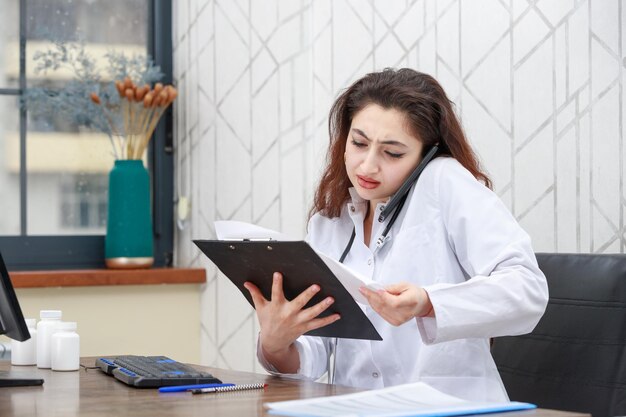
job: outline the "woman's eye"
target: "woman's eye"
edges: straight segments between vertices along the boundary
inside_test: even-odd
[[[357,147],[360,148],[365,147],[366,145],[365,143],[359,142],[353,139],[352,140],[352,144]]]
[[[400,153],[394,153],[387,151],[386,154],[393,158],[398,159],[404,156],[404,154]]]

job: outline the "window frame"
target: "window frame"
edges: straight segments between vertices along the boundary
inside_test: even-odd
[[[20,235],[0,235],[0,250],[9,270],[48,270],[105,268],[104,249],[104,235],[27,235],[27,187],[26,154],[27,111],[22,107],[20,116]],[[172,266],[173,258],[173,110],[171,105],[163,115],[155,131],[147,153],[148,167],[151,177],[153,226],[154,267],[163,267]],[[172,0],[148,0],[148,16],[149,22],[147,51],[164,74],[162,82],[168,84],[173,83],[172,22]],[[20,0],[19,8],[20,12],[19,35],[20,66],[19,89],[0,88],[0,95],[20,96],[26,87],[26,35],[27,13],[26,0]]]

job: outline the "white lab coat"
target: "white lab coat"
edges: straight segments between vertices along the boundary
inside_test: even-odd
[[[363,308],[384,341],[338,339],[335,384],[367,388],[378,388],[421,380],[446,393],[471,400],[500,401],[509,400],[490,353],[489,337],[524,334],[533,330],[545,310],[548,298],[547,283],[537,264],[530,240],[497,196],[478,181],[456,159],[443,157],[434,160],[427,166],[413,189],[385,244],[377,249],[376,242],[388,220],[380,224],[375,216],[370,247],[364,245],[363,222],[368,203],[351,190],[352,200],[338,218],[330,219],[317,214],[310,219],[308,241],[312,247],[336,259],[340,257],[355,226],[356,238],[344,264],[383,285],[406,280],[423,288],[429,293],[436,318],[417,318],[397,327],[392,326],[368,306]],[[302,336],[295,343],[301,358],[299,372],[291,377],[317,379],[326,373],[334,339]],[[271,374],[276,370],[264,360],[259,348],[259,360]],[[384,207],[379,204],[377,214]]]

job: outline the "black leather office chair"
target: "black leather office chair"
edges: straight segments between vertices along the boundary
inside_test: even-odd
[[[537,254],[540,269],[546,274],[550,292],[550,299],[544,316],[531,334],[519,336],[496,338],[493,344],[492,353],[511,400],[531,402],[545,408],[592,413],[593,417],[626,416],[626,255],[556,254]]]

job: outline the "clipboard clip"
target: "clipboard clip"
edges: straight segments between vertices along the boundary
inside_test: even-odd
[[[270,238],[231,238],[227,239],[224,239],[224,241],[242,242],[253,242],[274,241],[274,239]]]
[[[238,242],[267,242],[276,241],[276,240],[269,238],[244,238],[240,239],[228,239],[229,241]],[[234,250],[236,249],[236,246],[231,244],[230,246],[229,244],[229,249]],[[273,250],[272,246],[268,245],[266,250]]]

